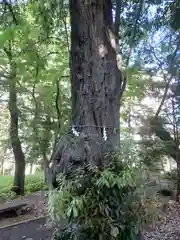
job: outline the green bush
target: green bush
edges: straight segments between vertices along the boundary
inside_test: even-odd
[[[39,173],[38,174],[32,175],[28,175],[25,180],[25,193],[30,193],[39,191],[44,190],[48,189],[47,188],[47,186],[44,182],[43,174]]]
[[[174,169],[170,171],[165,173],[163,177],[164,177],[164,179],[168,180],[169,184],[171,188],[176,189],[177,183],[177,169]]]
[[[6,200],[13,199],[16,197],[16,194],[13,192],[8,189],[10,188],[2,188],[4,189],[0,189],[0,202],[5,202]]]
[[[31,175],[27,175],[25,178],[25,194],[27,194],[38,191],[47,189],[47,185],[45,185],[42,172],[37,174]],[[0,178],[0,202],[3,202],[7,200],[14,199],[16,196],[14,192],[10,191],[10,190],[13,185],[13,176],[7,176],[1,175]]]
[[[126,162],[122,162],[117,154],[112,154],[108,156],[107,155],[109,164],[101,168],[89,166],[84,169],[79,169],[72,175],[68,179],[61,175],[59,177],[60,190],[50,192],[49,197],[49,212],[53,222],[57,225],[57,230],[54,239],[57,240],[85,240],[89,239],[93,240],[98,239],[108,240],[127,239],[135,240],[141,229],[150,220],[149,207],[153,204],[147,199],[142,200],[142,193],[144,189],[141,185],[143,181],[142,176],[142,170],[140,166],[132,167],[132,165]],[[67,220],[68,224],[63,228],[60,226],[63,220]]]
[[[13,182],[13,177],[11,176],[4,176],[4,175],[2,176],[1,174],[0,179],[0,202],[3,202],[9,199],[13,199],[15,196],[16,195],[12,192],[10,190],[12,186]]]

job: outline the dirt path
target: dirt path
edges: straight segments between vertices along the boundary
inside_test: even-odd
[[[4,228],[0,228],[0,239],[3,240],[50,240],[54,230],[46,228],[45,222],[46,224],[46,219],[44,218],[40,218],[42,219],[37,219],[29,222],[25,222],[21,224],[16,225],[16,226]]]
[[[25,210],[25,214],[19,216],[13,215],[10,217],[5,217],[1,219],[0,220],[0,227],[1,227],[24,221],[26,221],[33,218],[37,218],[46,215],[45,198],[45,193],[43,192],[36,192],[38,193],[34,193],[27,196],[22,197],[18,199],[7,201],[12,203],[15,202],[16,202],[20,200],[27,202],[27,207],[23,210]],[[1,203],[0,206],[2,205]]]
[[[46,214],[45,205],[45,195],[42,191],[38,193],[35,193],[24,197],[20,199],[26,200],[31,211],[27,214],[21,216],[4,219],[0,220],[0,240],[51,240],[52,232],[53,234],[53,229],[49,226],[47,227],[45,215]],[[144,240],[180,240],[180,204],[173,203],[172,208],[168,210],[162,223],[157,225],[149,231],[144,233]],[[10,225],[19,222],[24,222],[15,226],[1,228],[4,226]],[[33,222],[28,220],[34,218]]]
[[[46,215],[45,194],[44,192],[39,192],[13,200],[9,201],[7,201],[12,203],[21,200],[27,202],[27,206],[24,214],[19,216],[3,217],[0,221],[0,240],[22,240],[20,239],[27,240],[50,240],[53,232],[52,228],[47,222],[45,215]]]
[[[170,209],[167,209],[164,214],[164,217],[161,222],[154,227],[149,231],[144,234],[144,239],[147,240],[180,240],[180,204],[173,202],[173,204]]]

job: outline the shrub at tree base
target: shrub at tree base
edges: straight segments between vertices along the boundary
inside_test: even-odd
[[[69,176],[60,175],[59,178],[60,190],[52,191],[49,195],[49,211],[53,221],[56,225],[57,230],[54,239],[57,240],[87,240],[91,240],[100,239],[104,240],[119,239],[141,239],[137,237],[141,229],[147,222],[147,220],[152,220],[148,211],[144,204],[151,205],[146,201],[143,202],[141,196],[143,188],[140,187],[143,180],[141,177],[142,174],[140,166],[132,167],[131,164],[120,161],[116,155],[112,154],[108,156],[109,164],[102,167],[95,167],[89,166],[84,169],[78,169]],[[62,221],[68,221],[64,228],[62,228]]]

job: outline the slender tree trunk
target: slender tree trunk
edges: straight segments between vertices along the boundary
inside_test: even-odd
[[[44,152],[46,151],[42,152],[43,159],[42,163],[41,168],[44,173],[44,182],[47,183],[48,182],[47,178],[48,180],[48,175],[47,177],[49,166],[49,160],[48,160],[46,152]]]
[[[33,163],[30,163],[30,176],[32,174],[33,170]]]
[[[14,185],[12,189],[14,191],[19,195],[24,193],[25,170],[25,159],[24,154],[22,150],[20,139],[18,133],[18,112],[17,103],[16,82],[16,65],[10,58],[10,65],[11,71],[9,79],[9,104],[8,104],[10,115],[10,138],[13,151],[15,160],[15,170],[14,181]]]
[[[0,175],[3,175],[4,173],[4,156],[2,156],[4,155],[0,156],[0,160],[1,158],[0,163]]]

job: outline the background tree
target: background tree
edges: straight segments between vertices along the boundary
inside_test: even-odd
[[[0,40],[1,52],[1,56],[0,60],[1,66],[1,91],[5,93],[4,104],[7,104],[8,98],[6,93],[10,91],[9,84],[9,80],[10,72],[8,64],[8,59],[9,55],[7,56],[8,51],[9,43],[12,45],[11,53],[14,60],[16,71],[16,78],[13,82],[13,86],[16,91],[15,95],[17,100],[16,103],[13,98],[13,104],[16,104],[17,109],[15,123],[17,128],[11,127],[16,133],[16,139],[18,131],[18,137],[21,142],[21,149],[23,149],[28,162],[42,165],[42,169],[48,164],[51,153],[50,147],[54,147],[60,134],[64,133],[67,123],[70,110],[68,106],[69,105],[68,60],[67,35],[65,35],[64,25],[63,18],[61,20],[61,27],[58,31],[63,33],[63,38],[57,38],[57,30],[51,37],[51,41],[45,36],[44,32],[38,24],[41,19],[36,19],[38,9],[38,5],[29,4],[18,2],[11,4],[4,1],[1,5],[1,36]],[[15,174],[15,180],[14,185],[23,189],[23,183],[25,167],[25,159],[19,157],[14,155],[17,163]],[[14,149],[19,149],[14,140]],[[59,43],[62,43],[62,48],[59,52]],[[20,167],[24,168],[19,170],[21,174],[17,173]],[[14,106],[9,109],[15,111]],[[61,71],[61,77],[58,75]],[[33,156],[29,155],[33,152]],[[63,58],[63,65],[61,61]],[[34,27],[32,29],[32,23]]]

